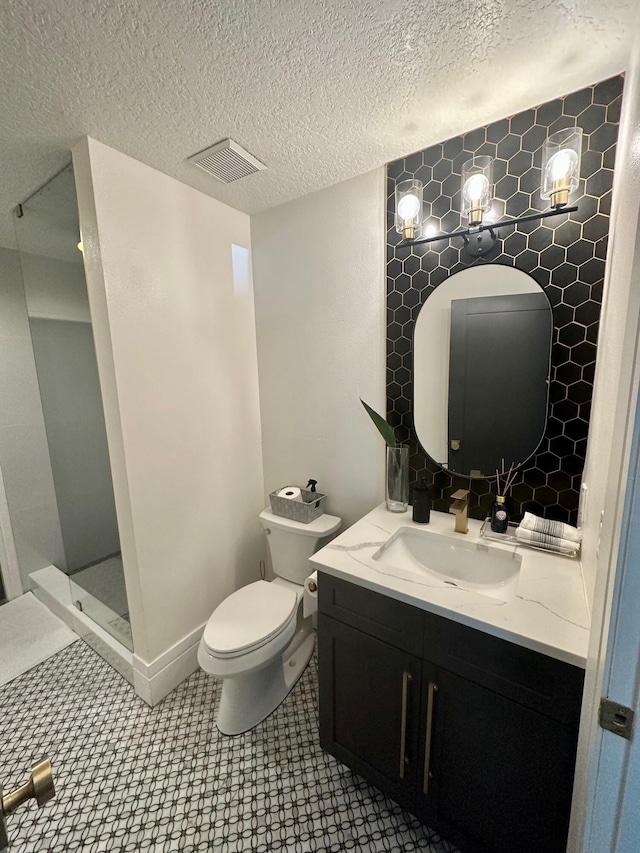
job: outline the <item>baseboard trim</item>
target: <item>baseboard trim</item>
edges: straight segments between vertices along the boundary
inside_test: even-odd
[[[205,626],[203,624],[150,663],[145,662],[134,653],[133,658],[133,682],[135,691],[148,705],[153,706],[157,704],[185,679],[198,669],[197,652],[200,640]]]
[[[160,673],[184,653],[189,650],[198,645],[203,634],[206,623],[203,623],[149,663],[134,655],[136,669],[147,678],[152,678]]]

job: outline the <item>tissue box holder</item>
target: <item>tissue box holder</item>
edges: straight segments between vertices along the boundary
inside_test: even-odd
[[[269,494],[271,509],[274,515],[283,517],[303,523],[309,523],[323,514],[326,495],[322,493],[301,489],[302,501],[296,501],[278,496],[277,490]]]

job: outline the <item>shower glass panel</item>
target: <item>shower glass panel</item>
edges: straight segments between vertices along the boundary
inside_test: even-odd
[[[133,649],[101,395],[81,247],[73,170],[70,164],[23,204],[15,224],[26,302],[63,550],[54,563],[69,576],[72,599],[76,606],[129,649]]]

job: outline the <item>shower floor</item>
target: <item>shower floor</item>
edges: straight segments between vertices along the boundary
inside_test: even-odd
[[[71,580],[123,619],[129,622],[129,615],[122,560],[121,555],[116,555],[70,574]]]
[[[129,649],[132,650],[132,639],[122,560],[120,555],[115,555],[100,562],[79,570],[69,575],[71,586],[71,596],[74,603],[93,620]]]

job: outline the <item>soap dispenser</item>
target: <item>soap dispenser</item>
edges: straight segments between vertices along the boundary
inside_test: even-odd
[[[413,513],[412,518],[414,522],[422,524],[428,524],[430,520],[430,515],[432,500],[429,488],[423,477],[418,485],[414,487],[413,494]]]
[[[311,493],[316,493],[316,486],[318,481],[313,479],[309,479],[307,484],[306,489],[311,491]],[[318,508],[319,504],[319,500],[314,502],[314,508]]]

